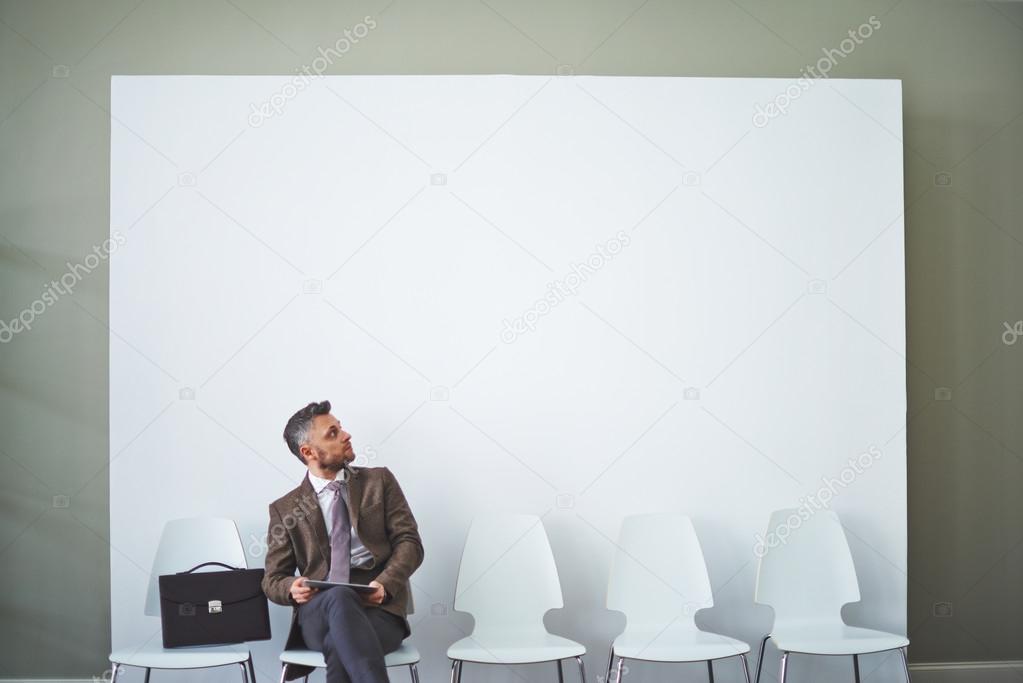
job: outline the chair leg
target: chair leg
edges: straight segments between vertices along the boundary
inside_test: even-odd
[[[248,674],[247,667],[245,663],[237,663],[240,668],[242,677],[242,683],[249,683],[248,678]]]
[[[280,682],[278,683],[286,683],[286,677],[287,669],[288,665],[286,663],[282,663],[282,667],[281,671]]]
[[[616,683],[621,683],[622,679],[623,670],[624,662],[624,657],[619,657],[617,666],[616,675],[616,680],[615,678]]]
[[[899,648],[900,653],[904,671],[907,683],[911,683],[911,678],[910,673],[908,667],[908,657],[906,648]]]
[[[714,683],[714,675],[713,664],[712,660],[707,660],[708,675],[709,677],[709,683]]]
[[[740,654],[739,656],[741,660],[745,681],[745,683],[750,683],[750,676],[747,659],[745,654]]]
[[[460,683],[461,679],[462,665],[462,660],[452,660],[451,679],[451,683]]]
[[[860,672],[859,665],[858,654],[853,654],[853,659],[854,677],[855,683],[860,683]]]
[[[564,683],[564,679],[562,661],[560,659],[556,661],[558,676],[558,683]]]
[[[118,672],[119,674],[120,666],[116,661],[112,663],[110,683],[116,683]]]
[[[144,679],[144,683],[148,683],[150,682],[150,678],[151,668],[147,667],[145,669]]]
[[[417,666],[414,662],[413,664],[409,665],[410,677],[412,683],[418,683],[418,675]]]
[[[780,664],[780,670],[779,683],[785,683],[786,679],[787,658],[789,653],[787,652],[783,652],[781,657]]]
[[[609,650],[609,656],[605,672],[605,678],[603,683],[611,683],[611,679],[614,656],[613,643]]]
[[[256,683],[256,673],[254,667],[254,663],[250,652],[248,659],[248,664],[250,679],[250,683]]]
[[[770,633],[762,639],[759,652],[756,671],[755,680],[756,683],[760,683],[761,672],[763,668],[763,663],[766,644],[770,637]]]
[[[579,666],[581,679],[581,683],[586,683],[586,677],[585,668],[583,660],[581,656],[576,656],[575,658]]]

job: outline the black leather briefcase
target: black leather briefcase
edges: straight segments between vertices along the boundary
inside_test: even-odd
[[[200,645],[227,644],[270,639],[271,634],[267,599],[261,587],[264,570],[235,568],[218,562],[206,562],[184,572],[159,576],[159,583],[163,644],[165,648]],[[227,571],[195,572],[200,568],[213,565],[225,567]]]

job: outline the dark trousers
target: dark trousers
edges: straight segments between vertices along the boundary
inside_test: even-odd
[[[311,600],[298,608],[298,620],[307,648],[323,652],[327,664],[326,675],[327,683],[388,683],[384,655],[397,649],[405,636],[405,627],[402,618],[378,608],[364,605],[356,590],[345,587],[336,587],[316,592]]]

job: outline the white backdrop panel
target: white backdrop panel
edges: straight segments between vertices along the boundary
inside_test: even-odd
[[[756,541],[773,509],[799,505],[843,474],[849,460],[875,446],[882,455],[837,491],[830,505],[844,517],[862,587],[863,601],[845,610],[853,624],[906,631],[905,371],[901,90],[899,81],[818,81],[791,101],[786,113],[754,126],[753,115],[794,83],[779,79],[492,76],[330,76],[291,90],[288,77],[115,77],[112,83],[111,230],[126,237],[111,264],[111,560],[113,645],[159,640],[158,621],[141,614],[149,568],[163,522],[180,516],[221,515],[237,519],[253,566],[262,566],[267,503],[297,484],[305,470],[286,450],[280,436],[286,417],[310,400],[331,399],[363,463],[395,471],[420,523],[427,559],[413,579],[417,613],[412,619],[427,681],[447,674],[446,646],[472,629],[470,617],[451,610],[459,555],[471,517],[486,510],[523,511],[543,515],[561,573],[566,607],[547,616],[550,629],[587,644],[591,679],[601,674],[607,647],[625,619],[603,608],[607,574],[623,515],[673,509],[692,515],[706,553],[717,603],[699,622],[755,644],[769,622],[770,610],[752,605]],[[275,678],[289,610],[274,608],[274,641],[253,646],[260,678]],[[851,676],[849,661],[805,661],[793,662],[793,681]],[[863,660],[871,680],[899,680],[898,660],[877,655]],[[637,683],[685,673],[636,663],[628,676]],[[473,680],[514,681],[511,671],[468,669]],[[550,680],[550,666],[519,669],[526,680]],[[204,680],[233,680],[236,670],[188,674]],[[738,667],[721,664],[718,681],[738,681]]]

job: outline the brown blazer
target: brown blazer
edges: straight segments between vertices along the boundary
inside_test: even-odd
[[[404,619],[406,638],[410,632],[407,618],[410,595],[408,579],[423,561],[424,552],[416,521],[394,475],[386,468],[353,468],[348,485],[348,503],[350,518],[360,540],[373,557],[373,564],[368,568],[351,568],[352,583],[367,583],[373,579],[382,584],[390,597],[379,607]],[[268,598],[275,603],[294,607],[286,648],[305,648],[297,620],[297,605],[290,596],[290,587],[299,574],[308,578],[325,580],[329,573],[330,546],[325,524],[315,491],[307,475],[298,487],[270,504],[265,571],[262,587]],[[293,665],[288,667],[287,681],[308,675],[313,669]]]

